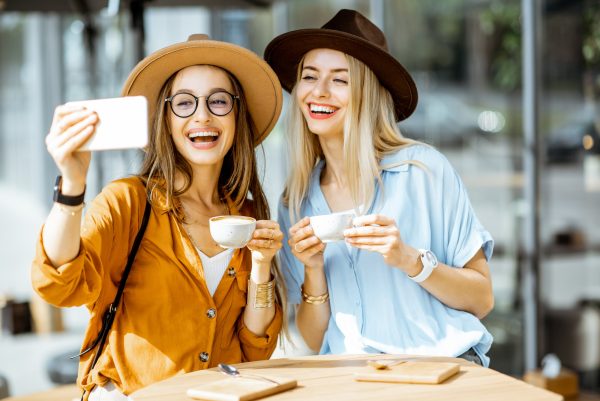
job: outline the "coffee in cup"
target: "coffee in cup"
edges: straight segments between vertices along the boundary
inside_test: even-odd
[[[222,248],[243,248],[251,239],[256,226],[256,221],[253,217],[231,215],[229,216],[217,216],[209,219],[209,229],[212,237]]]
[[[352,221],[354,217],[354,213],[345,212],[341,213],[336,213],[325,215],[310,216],[310,224],[316,236],[324,243],[342,240],[344,240],[343,230],[352,227]]]

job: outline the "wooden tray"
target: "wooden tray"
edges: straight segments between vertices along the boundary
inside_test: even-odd
[[[297,384],[296,380],[278,377],[268,376],[268,378],[277,381],[279,384],[272,383],[255,377],[245,377],[234,377],[196,386],[188,389],[186,394],[191,398],[210,401],[246,401],[253,400],[295,388]]]
[[[444,362],[416,361],[409,361],[384,369],[378,370],[371,367],[366,367],[355,373],[355,380],[360,381],[392,382],[405,383],[428,384],[439,384],[460,371],[460,365],[456,363]]]

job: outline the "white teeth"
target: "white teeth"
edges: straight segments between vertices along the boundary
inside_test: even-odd
[[[328,114],[334,113],[337,110],[334,108],[325,106],[310,104],[310,108],[311,112],[327,113]]]
[[[193,139],[197,137],[203,137],[214,136],[218,137],[219,136],[218,132],[208,131],[202,131],[198,132],[193,132],[188,135],[189,139]]]

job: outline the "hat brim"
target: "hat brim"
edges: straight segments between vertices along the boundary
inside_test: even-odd
[[[255,145],[261,143],[271,131],[275,125],[281,112],[282,102],[282,91],[278,78],[265,61],[261,59],[254,53],[239,46],[219,41],[205,40],[195,40],[172,45],[157,51],[139,62],[129,75],[122,89],[122,96],[131,96],[142,95],[148,99],[150,123],[154,119],[159,94],[162,87],[169,77],[183,68],[194,65],[213,65],[228,71],[238,80],[243,89],[249,112],[256,128],[256,134],[254,140]]]
[[[302,58],[308,51],[319,48],[325,48],[337,50],[350,55],[365,63],[375,74],[383,86],[390,92],[394,102],[397,122],[406,119],[416,108],[418,97],[416,86],[412,78],[405,68],[388,52],[366,40],[351,34],[336,30],[322,29],[302,29],[282,34],[271,41],[265,50],[264,55],[265,59],[277,74],[284,89],[290,93],[296,82],[297,67]]]

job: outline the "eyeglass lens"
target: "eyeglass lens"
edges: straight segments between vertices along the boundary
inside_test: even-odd
[[[183,118],[191,116],[197,109],[199,99],[190,94],[184,93],[175,94],[171,99],[171,103],[172,111],[178,116]],[[233,96],[227,92],[216,92],[206,97],[206,103],[209,110],[212,114],[219,116],[227,115],[233,108]]]

